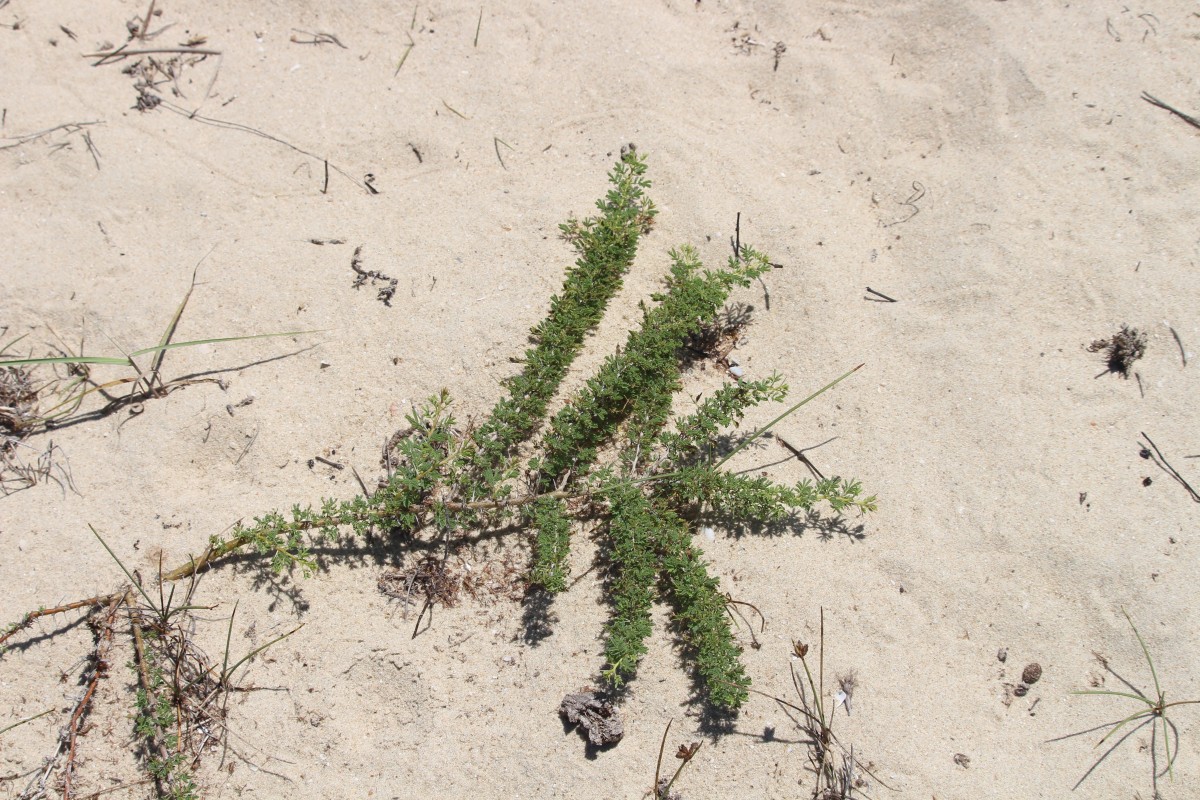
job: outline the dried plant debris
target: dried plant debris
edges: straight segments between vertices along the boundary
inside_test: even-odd
[[[657,800],[684,800],[681,792],[670,790],[670,777],[664,776],[659,779],[656,789],[656,794]]]
[[[464,591],[474,602],[490,605],[502,600],[519,603],[527,591],[526,575],[528,554],[507,551],[497,558],[476,557],[470,561],[463,555],[453,555],[445,560],[427,555],[410,568],[390,567],[382,573],[377,584],[381,593],[402,603],[406,614],[414,599],[421,598],[449,607],[455,607]]]
[[[185,77],[184,73],[210,56],[219,56],[221,51],[201,47],[207,43],[207,36],[195,35],[177,44],[161,44],[154,41],[160,34],[173,27],[175,23],[170,23],[155,30],[149,30],[150,19],[133,18],[126,23],[127,40],[118,46],[106,41],[96,52],[88,53],[85,57],[93,59],[92,66],[101,66],[135,60],[125,65],[121,71],[132,79],[137,98],[134,108],[142,112],[154,109],[163,102],[162,94],[166,89],[175,98],[188,99],[183,86],[193,82]],[[216,78],[215,74],[207,84],[202,101],[209,97]],[[149,18],[161,16],[163,10],[152,7]]]
[[[43,421],[38,413],[39,390],[32,382],[30,372],[22,367],[0,367],[0,494],[7,495],[50,479],[56,482],[65,490],[68,486],[74,490],[68,462],[61,448],[52,441],[43,448],[35,448],[22,440]]]
[[[462,589],[478,602],[493,603],[502,600],[517,602],[523,600],[528,590],[526,577],[528,554],[521,556],[512,552],[506,552],[502,557],[472,564],[463,561],[460,585]]]
[[[356,289],[360,288],[370,281],[372,287],[376,287],[379,282],[383,284],[377,291],[377,299],[390,308],[392,299],[396,291],[398,281],[376,270],[363,270],[361,257],[362,245],[355,248],[351,263],[351,269],[357,274],[352,286]]]
[[[406,569],[395,567],[386,569],[378,580],[378,588],[384,594],[403,603],[406,613],[413,596],[423,596],[427,601],[439,603],[445,607],[453,607],[457,602],[462,583],[461,578],[448,568],[442,559],[432,556],[425,556],[413,567]]]
[[[1137,329],[1122,325],[1120,330],[1110,338],[1094,340],[1088,348],[1088,352],[1104,352],[1107,364],[1107,371],[1120,374],[1127,379],[1134,362],[1142,358],[1145,353],[1148,342],[1146,335]]]
[[[615,745],[623,736],[624,732],[618,709],[611,702],[604,699],[595,692],[584,690],[579,692],[567,694],[560,705],[559,713],[571,724],[580,726],[586,731],[590,744],[599,747]]]
[[[179,52],[167,58],[148,54],[122,68],[121,72],[131,78],[138,95],[134,108],[142,112],[152,110],[163,102],[162,93],[166,88],[174,98],[186,99],[180,79],[188,69],[207,59],[209,52],[190,52],[180,47]],[[119,49],[107,54],[97,54],[102,56],[100,63],[120,58],[122,54]]]
[[[35,408],[38,399],[37,391],[32,382],[29,371],[22,367],[0,367],[0,431],[10,434],[20,435],[35,424],[36,417]]]
[[[838,689],[835,693],[835,707],[844,705],[847,714],[851,714],[851,705],[854,692],[857,686],[857,673],[853,670],[848,673],[837,677],[838,685]]]
[[[65,492],[68,488],[77,493],[70,467],[69,461],[61,447],[51,441],[44,448],[35,448],[13,436],[0,434],[0,494],[7,495],[35,486],[45,481],[54,481]]]
[[[745,329],[750,323],[754,307],[744,303],[734,303],[726,306],[711,322],[700,327],[696,333],[688,337],[685,343],[685,357],[692,362],[711,360],[719,367],[728,369],[738,364],[729,357],[733,350],[745,342],[743,334]]]

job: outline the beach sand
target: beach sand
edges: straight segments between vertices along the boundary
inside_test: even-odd
[[[1151,798],[1151,729],[1141,728],[1071,793],[1097,757],[1101,732],[1050,742],[1135,711],[1129,700],[1072,695],[1091,688],[1127,691],[1096,655],[1143,692],[1154,686],[1124,609],[1144,636],[1168,699],[1200,698],[1197,502],[1155,459],[1200,487],[1198,422],[1200,130],[1140,95],[1200,114],[1195,4],[968,0],[773,2],[661,1],[463,3],[161,2],[142,49],[200,47],[220,54],[184,58],[153,92],[165,102],[140,111],[131,58],[101,65],[90,55],[123,44],[149,2],[10,2],[0,7],[1,342],[37,356],[65,346],[101,355],[155,345],[199,268],[175,341],[298,330],[322,332],[172,350],[164,377],[212,372],[226,384],[196,383],[129,409],[25,438],[26,459],[54,446],[55,480],[0,498],[0,624],[37,609],[113,591],[126,579],[87,526],[146,579],[197,554],[239,520],[360,492],[380,475],[379,451],[412,406],[446,387],[463,422],[488,412],[575,257],[557,225],[591,211],[624,144],[645,154],[659,215],[618,295],[566,381],[576,389],[640,319],[638,303],[661,288],[672,248],[691,243],[709,266],[725,263],[740,213],[740,236],[780,266],[732,299],[754,308],[734,357],[748,378],[784,375],[796,400],[861,362],[863,369],[775,429],[827,475],[853,476],[880,499],[877,513],[819,520],[770,537],[719,529],[698,541],[723,586],[766,618],[758,649],[740,629],[754,688],[794,702],[792,641],[817,645],[823,608],[826,695],[839,676],[856,675],[851,714],[837,708],[834,732],[872,772],[865,794],[879,798]],[[806,738],[785,708],[756,694],[724,731],[714,731],[662,606],[649,651],[621,707],[627,733],[617,747],[594,753],[557,715],[562,696],[598,680],[607,614],[593,536],[581,530],[549,636],[530,632],[504,566],[522,568],[525,550],[486,538],[459,558],[495,577],[496,591],[434,609],[413,639],[416,612],[377,587],[403,545],[351,542],[324,552],[318,575],[272,577],[261,558],[233,557],[205,573],[195,590],[195,643],[220,663],[233,604],[232,660],[303,624],[239,670],[227,704],[228,750],[209,748],[195,773],[205,798],[641,797],[649,793],[664,727],[673,719],[663,770],[674,771],[678,744],[704,743],[673,788],[693,798],[805,798],[814,790]],[[55,712],[0,735],[0,775],[27,774],[55,752],[94,641],[77,613],[41,618],[0,657],[0,728],[52,708]],[[76,755],[72,797],[141,780],[129,637],[120,629]],[[1174,778],[1158,781],[1163,798],[1190,798],[1200,783],[1200,713],[1174,708],[1180,743]],[[1087,347],[1128,325],[1146,335],[1146,352],[1124,379]],[[790,483],[810,475],[786,450],[771,441],[737,461]],[[396,281],[390,306],[354,283],[353,257]],[[712,364],[685,374],[681,407],[730,379]],[[1023,696],[1013,695],[1024,667],[1036,662],[1043,675]],[[0,797],[20,797],[29,776],[0,782]],[[102,797],[153,797],[145,781]],[[769,421],[780,409],[758,407],[744,428]],[[1141,458],[1147,434],[1162,454]]]

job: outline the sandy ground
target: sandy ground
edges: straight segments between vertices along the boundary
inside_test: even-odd
[[[591,208],[623,143],[646,153],[660,214],[621,293],[569,379],[576,386],[638,320],[637,302],[659,287],[670,247],[692,242],[711,265],[725,261],[738,212],[743,237],[783,266],[735,298],[756,308],[738,359],[750,377],[782,372],[799,396],[863,361],[866,368],[778,429],[811,457],[826,474],[856,475],[881,500],[878,514],[841,521],[773,537],[719,535],[702,543],[725,586],[766,615],[762,646],[744,655],[757,689],[795,700],[789,673],[792,638],[814,642],[824,607],[827,676],[857,674],[852,715],[836,718],[840,739],[875,770],[872,798],[1150,798],[1150,733],[1139,730],[1078,788],[1100,734],[1047,742],[1122,716],[1131,705],[1070,692],[1120,686],[1094,653],[1143,690],[1152,683],[1122,608],[1139,624],[1169,698],[1200,697],[1196,501],[1139,450],[1143,431],[1190,484],[1200,487],[1197,387],[1200,130],[1139,98],[1143,90],[1193,115],[1200,109],[1200,20],[1193,2],[902,1],[898,2],[579,2],[412,3],[161,2],[154,47],[174,47],[198,35],[222,54],[185,67],[161,93],[171,105],[140,112],[128,61],[96,67],[83,55],[124,41],[146,1],[0,3],[0,221],[0,325],[35,353],[85,333],[90,353],[153,345],[203,260],[178,339],[319,328],[320,334],[174,351],[167,376],[222,369],[229,388],[200,383],[122,414],[35,436],[29,446],[59,445],[78,492],[47,483],[0,499],[0,620],[116,588],[123,576],[88,531],[89,522],[143,575],[179,562],[241,518],[360,491],[351,473],[308,461],[319,456],[376,477],[380,446],[411,404],[447,386],[461,418],[486,412],[573,257],[556,225]],[[471,602],[435,610],[431,629],[412,640],[413,617],[376,587],[395,549],[333,551],[314,579],[271,580],[252,559],[214,568],[199,585],[196,639],[219,658],[232,603],[234,656],[305,623],[248,667],[229,706],[232,752],[206,755],[199,775],[206,797],[639,797],[649,790],[663,728],[674,719],[669,744],[705,742],[676,787],[688,798],[809,797],[813,785],[802,735],[780,706],[755,696],[725,734],[709,732],[662,611],[650,653],[623,708],[628,734],[615,749],[591,754],[555,713],[561,696],[596,679],[606,613],[585,535],[574,552],[575,585],[557,602],[552,636],[532,642],[515,601]],[[41,621],[0,658],[0,726],[73,703],[91,634],[66,615]],[[77,785],[87,792],[138,780],[127,645],[119,645],[79,752]],[[51,754],[64,719],[58,712],[0,735],[0,774],[26,773]],[[1200,781],[1199,715],[1187,706],[1174,711],[1182,744],[1165,798],[1192,798]],[[1125,323],[1145,331],[1149,347],[1126,381],[1085,348]],[[352,286],[351,253],[361,244],[363,265],[398,279],[391,308]],[[1023,698],[1010,695],[1025,664],[1038,662],[1044,674]],[[689,397],[720,384],[713,369],[687,376]],[[260,130],[314,156],[247,132],[185,116],[186,112]],[[770,468],[783,481],[807,474],[791,459]],[[0,782],[0,797],[19,797],[24,779]],[[148,797],[145,784],[103,796]],[[776,448],[743,465],[782,460]]]

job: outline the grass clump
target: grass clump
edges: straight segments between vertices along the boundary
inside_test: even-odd
[[[1200,704],[1200,699],[1167,701],[1166,694],[1160,682],[1154,662],[1144,640],[1127,612],[1121,609],[1138,642],[1147,664],[1153,686],[1153,691],[1143,691],[1114,670],[1107,659],[1098,653],[1094,654],[1103,668],[1130,691],[1119,691],[1095,689],[1072,692],[1077,695],[1112,697],[1133,701],[1135,710],[1114,721],[1052,740],[1059,741],[1103,730],[1107,731],[1094,747],[1099,748],[1112,740],[1110,746],[1089,768],[1072,788],[1078,788],[1100,765],[1113,752],[1138,731],[1149,726],[1151,737],[1149,751],[1151,763],[1151,780],[1154,796],[1159,797],[1159,780],[1164,776],[1174,779],[1174,765],[1179,753],[1180,741],[1179,730],[1167,712],[1181,706]],[[1124,729],[1125,735],[1112,739]]]
[[[873,763],[863,763],[855,754],[853,746],[846,748],[834,731],[835,711],[843,705],[848,716],[857,678],[853,671],[837,677],[837,690],[830,696],[826,695],[825,674],[825,639],[824,608],[820,612],[819,642],[816,657],[816,678],[810,661],[811,645],[797,640],[793,640],[790,673],[799,702],[792,702],[770,694],[751,689],[753,693],[772,700],[789,714],[807,737],[809,768],[815,778],[812,800],[851,800],[855,797],[870,797],[865,792],[870,778],[885,788],[893,789],[872,772]]]
[[[85,355],[82,340],[77,354],[63,343],[56,356],[0,358],[0,428],[23,436],[74,421],[98,418],[149,399],[159,398],[187,385],[206,382],[219,383],[218,379],[187,375],[165,380],[162,371],[168,351],[203,345],[300,335],[314,331],[292,331],[250,335],[219,337],[179,342],[172,341],[196,285],[196,274],[194,270],[189,288],[168,322],[157,344],[114,355]],[[66,373],[35,385],[29,370],[39,366],[65,369]],[[103,382],[95,380],[90,370],[96,366],[120,367],[126,374]],[[100,394],[107,403],[101,408],[80,417],[79,412],[85,400],[94,393]],[[18,338],[0,348],[0,356],[9,355]],[[122,386],[130,387],[125,395],[116,395],[111,392]]]

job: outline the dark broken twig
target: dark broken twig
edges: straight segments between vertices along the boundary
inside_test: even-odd
[[[1174,107],[1143,91],[1141,99],[1155,106],[1165,110],[1178,117],[1194,127],[1200,129],[1200,118],[1195,117],[1185,113]]]
[[[1181,358],[1183,368],[1187,366],[1187,354],[1180,337],[1173,327],[1168,326],[1168,329],[1171,333],[1179,349]]]
[[[917,203],[925,197],[926,189],[923,184],[918,181],[912,181],[912,192],[908,198],[899,205],[912,209],[908,216],[884,225],[885,228],[890,227],[907,222],[914,218],[918,215],[921,210]]]
[[[1153,453],[1144,446],[1139,454],[1144,458],[1151,459],[1179,483],[1184,487],[1194,501],[1200,503],[1200,495],[1182,476],[1177,470],[1168,463],[1160,450],[1153,442],[1148,435],[1142,432],[1142,436],[1153,450]]]
[[[514,149],[512,146],[497,137],[494,136],[494,146],[497,157],[503,169],[507,171],[507,167],[503,159],[499,150],[499,146],[503,145],[510,150]]]
[[[191,120],[221,128],[245,132],[274,142],[315,160],[328,163],[329,168],[341,175],[371,195],[379,193],[364,182],[354,177],[344,170],[333,164],[323,157],[263,131],[243,124],[203,116],[195,111],[190,112],[167,101],[163,100],[155,104]]]

